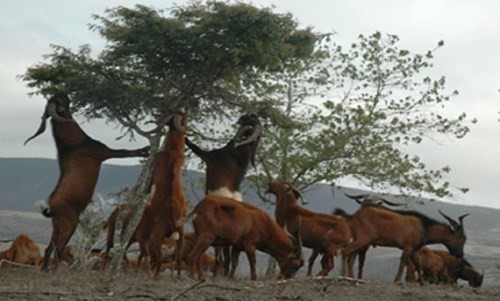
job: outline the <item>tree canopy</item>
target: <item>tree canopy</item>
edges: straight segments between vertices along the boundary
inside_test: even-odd
[[[429,76],[434,53],[443,44],[421,55],[398,47],[398,37],[377,32],[368,36],[362,35],[347,48],[333,42],[335,36],[327,33],[313,33],[311,28],[301,28],[292,15],[275,13],[269,8],[259,8],[243,3],[232,4],[212,1],[204,3],[198,2],[176,7],[169,11],[138,5],[133,8],[119,7],[106,10],[104,15],[96,15],[90,28],[106,40],[106,47],[95,57],[89,45],[83,45],[76,51],[57,45],[53,45],[53,52],[45,56],[45,61],[29,68],[21,77],[35,93],[49,95],[58,89],[68,92],[74,101],[73,108],[88,118],[105,118],[122,126],[124,136],[143,135],[157,148],[160,135],[148,133],[145,129],[150,123],[159,124],[165,116],[179,110],[186,112],[192,121],[191,130],[207,137],[214,137],[213,131],[222,129],[213,124],[240,112],[256,111],[267,125],[258,155],[260,164],[249,177],[259,188],[269,179],[292,180],[302,189],[319,182],[334,183],[347,177],[356,179],[375,189],[398,189],[405,193],[429,193],[440,197],[451,195],[453,190],[445,177],[451,168],[428,169],[419,157],[406,151],[408,145],[419,144],[435,135],[447,135],[460,139],[470,131],[464,124],[466,115],[448,116],[444,107],[457,92],[445,89],[445,77],[434,79]]]

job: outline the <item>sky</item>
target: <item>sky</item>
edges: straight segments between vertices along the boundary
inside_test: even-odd
[[[277,0],[273,1],[243,1],[258,6],[274,6],[274,12],[290,12],[302,27],[311,26],[319,32],[336,32],[334,39],[339,43],[347,45],[356,41],[359,34],[370,35],[376,31],[399,36],[400,40],[399,47],[418,53],[433,49],[441,39],[446,43],[435,55],[433,71],[438,76],[446,76],[448,90],[459,90],[459,96],[453,98],[451,103],[446,106],[447,113],[455,116],[462,112],[479,121],[475,124],[468,124],[472,132],[460,141],[444,136],[432,142],[407,149],[413,154],[418,155],[429,168],[438,168],[447,164],[452,170],[448,179],[454,187],[470,187],[468,194],[458,194],[450,201],[460,204],[500,208],[500,194],[498,190],[500,179],[500,89],[500,1],[492,0],[379,0],[375,1],[359,0]],[[34,157],[39,158],[56,158],[56,151],[50,131],[23,146],[24,140],[33,134],[38,127],[45,103],[41,96],[29,97],[30,89],[18,78],[27,68],[43,61],[43,55],[51,53],[50,44],[61,45],[76,50],[79,45],[89,44],[96,52],[104,46],[104,40],[88,29],[88,24],[93,22],[92,14],[103,15],[105,9],[120,6],[132,7],[140,1],[118,0],[87,0],[75,1],[53,0],[18,0],[2,2],[0,13],[0,158]],[[115,140],[120,134],[118,127],[100,121],[86,122],[78,118],[81,126],[90,136],[114,148],[133,148],[145,145],[147,141],[139,140],[135,141]],[[141,0],[140,4],[160,8],[168,8],[186,1],[157,1]],[[114,164],[136,164],[136,159],[114,159],[106,162]]]

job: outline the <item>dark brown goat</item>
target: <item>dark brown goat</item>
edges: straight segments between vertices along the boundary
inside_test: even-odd
[[[240,185],[245,175],[249,164],[254,165],[255,155],[262,131],[262,126],[256,114],[249,114],[241,116],[237,123],[240,126],[234,138],[230,140],[228,144],[221,148],[208,151],[203,150],[186,138],[186,145],[206,163],[206,195],[219,195],[233,198],[240,201],[243,200],[239,191]]]
[[[411,255],[422,246],[429,244],[442,243],[449,249],[451,253],[459,257],[463,257],[463,249],[466,239],[463,227],[462,221],[465,215],[459,218],[460,223],[457,222],[440,212],[447,220],[453,220],[452,226],[436,221],[424,215],[417,212],[407,211],[396,211],[372,205],[367,205],[360,208],[353,216],[351,223],[354,241],[342,251],[345,256],[350,256],[372,245],[395,247],[402,249],[402,253],[398,270],[394,281],[400,281],[403,270],[408,265],[408,261]],[[349,266],[349,275],[352,276],[352,270]]]
[[[169,131],[166,138],[164,149],[159,151],[156,155],[153,167],[152,183],[152,198],[145,208],[143,214],[135,231],[127,247],[133,242],[137,241],[140,246],[140,254],[138,260],[139,267],[142,257],[149,255],[151,259],[153,276],[156,276],[160,272],[162,259],[161,250],[163,238],[170,235],[175,232],[179,232],[179,237],[176,248],[176,261],[179,267],[178,272],[180,274],[180,265],[184,243],[184,231],[183,225],[180,226],[176,225],[176,221],[186,216],[187,202],[183,193],[182,177],[181,172],[184,162],[184,149],[185,143],[184,136],[186,132],[186,116],[176,114],[167,123],[169,127]]]
[[[300,233],[296,232],[291,237],[269,217],[266,212],[252,205],[236,201],[234,199],[218,196],[206,195],[187,217],[194,217],[193,221],[196,237],[193,248],[186,259],[190,272],[191,277],[194,277],[196,267],[198,263],[198,277],[203,280],[204,272],[199,268],[200,256],[211,246],[232,246],[232,255],[231,276],[233,276],[237,265],[237,257],[241,251],[245,251],[248,256],[252,280],[256,280],[256,249],[260,250],[269,254],[277,260],[283,277],[288,278],[292,277],[303,264],[300,241]]]
[[[255,165],[255,156],[262,131],[262,126],[257,115],[253,113],[241,116],[237,122],[239,128],[235,136],[224,147],[207,151],[203,150],[186,138],[186,145],[198,156],[206,163],[206,181],[205,194],[210,195],[218,195],[232,198],[241,202],[242,198],[240,191],[240,187],[248,168],[249,164]],[[223,273],[227,275],[229,267],[229,248],[224,248],[224,261],[222,258],[221,249],[216,247],[216,267],[214,270],[216,274],[220,273],[222,261],[224,262]]]
[[[296,231],[300,221],[300,230],[303,247],[312,248],[313,252],[309,260],[309,264],[307,274],[311,275],[312,269],[315,259],[319,253],[323,253],[322,265],[322,269],[317,276],[326,276],[334,267],[334,257],[338,252],[349,244],[352,238],[352,234],[348,222],[343,218],[338,216],[313,212],[298,205],[297,198],[301,196],[300,192],[290,182],[280,182],[276,181],[268,183],[268,188],[266,193],[272,193],[276,195],[276,204],[275,215],[278,225],[292,233]],[[345,261],[342,257],[342,274],[345,274]]]
[[[112,150],[102,143],[91,138],[84,132],[72,118],[69,108],[69,99],[67,95],[62,93],[58,93],[49,99],[42,117],[41,125],[35,134],[26,140],[25,144],[45,131],[46,121],[50,116],[53,134],[57,149],[60,175],[57,185],[48,200],[48,208],[41,209],[44,216],[52,218],[53,229],[51,239],[46,249],[42,269],[47,270],[51,253],[56,249],[55,258],[57,262],[76,227],[80,213],[87,207],[93,194],[102,162],[111,158],[142,157],[147,157],[149,153],[149,147],[133,150]]]

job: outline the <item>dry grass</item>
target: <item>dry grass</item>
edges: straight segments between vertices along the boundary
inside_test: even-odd
[[[143,274],[131,274],[90,271],[70,271],[62,269],[48,273],[23,268],[18,269],[0,269],[0,300],[158,300],[309,300],[313,301],[324,300],[437,300],[500,300],[500,287],[488,287],[475,290],[468,287],[455,287],[428,285],[423,287],[370,281],[361,283],[330,278],[307,278],[301,277],[286,281],[267,280],[257,281],[242,280],[238,281],[229,281],[222,279],[209,279],[203,283],[184,277],[172,277],[169,272],[162,274],[156,281]]]

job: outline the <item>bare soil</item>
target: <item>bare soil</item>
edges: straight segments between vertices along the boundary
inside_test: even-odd
[[[243,279],[232,281],[207,277],[206,281],[200,282],[184,276],[171,276],[170,272],[163,273],[155,280],[144,274],[102,272],[98,271],[71,271],[62,269],[48,273],[42,272],[37,269],[24,268],[0,269],[0,300],[56,300],[60,301],[103,300],[215,300],[219,301],[232,300],[307,300],[315,301],[322,300],[407,300],[500,300],[500,286],[473,289],[469,287],[428,285],[423,286],[377,282],[373,281],[361,282],[348,281],[335,278],[314,278],[298,277],[287,281],[267,280],[252,281]]]

